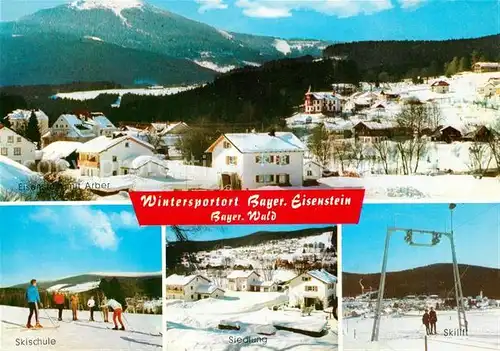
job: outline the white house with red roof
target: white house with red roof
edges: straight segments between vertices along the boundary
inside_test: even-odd
[[[305,94],[304,108],[304,112],[313,114],[318,113],[331,113],[340,112],[342,108],[342,102],[341,97],[333,92],[312,92],[310,87],[309,89]]]
[[[287,285],[288,285],[289,305],[291,306],[308,307],[321,305],[323,309],[329,307],[331,299],[337,297],[336,288],[337,278],[332,274],[323,269],[319,270],[314,270],[303,273],[290,280]]]
[[[440,94],[448,93],[449,91],[450,84],[445,81],[441,80],[440,80],[431,84],[431,90],[436,93],[442,93]]]

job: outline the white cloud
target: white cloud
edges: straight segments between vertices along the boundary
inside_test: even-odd
[[[350,17],[361,14],[372,14],[393,8],[392,0],[361,0],[359,1],[347,0],[282,0],[278,1],[274,0],[236,0],[236,6],[242,8],[245,15],[250,17],[269,18],[274,18],[291,17],[294,10],[310,10],[329,15],[336,16],[341,18]],[[405,0],[408,1],[418,1],[416,0]]]
[[[67,237],[72,244],[81,245],[82,243],[91,245],[103,250],[117,250],[120,240],[115,230],[122,228],[133,229],[139,228],[136,218],[131,212],[123,211],[108,214],[100,210],[96,210],[86,206],[70,206],[68,207],[58,207],[57,210],[46,208],[40,208],[37,212],[30,216],[31,220],[47,226],[49,230]]]
[[[200,6],[198,10],[201,14],[202,13],[212,10],[216,10],[227,9],[228,5],[223,1],[225,0],[195,0]]]
[[[399,0],[400,6],[405,9],[412,9],[420,6],[428,0]]]

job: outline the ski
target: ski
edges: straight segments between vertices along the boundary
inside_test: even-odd
[[[59,326],[51,326],[39,328],[34,327],[30,328],[25,328],[27,327],[22,328],[22,331],[38,330],[51,329],[57,329],[61,326],[57,325]]]
[[[115,329],[107,327],[106,329],[114,331],[119,331],[132,333],[146,335],[151,336],[155,336],[159,337],[162,336],[162,333],[152,333],[139,331],[133,330],[125,330]]]

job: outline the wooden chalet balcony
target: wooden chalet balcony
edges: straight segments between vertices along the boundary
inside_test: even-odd
[[[99,168],[99,162],[97,161],[79,160],[78,162],[78,166],[81,167]]]

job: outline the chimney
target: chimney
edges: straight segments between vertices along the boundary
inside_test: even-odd
[[[276,132],[273,128],[268,134],[269,136],[274,137],[276,136]]]

